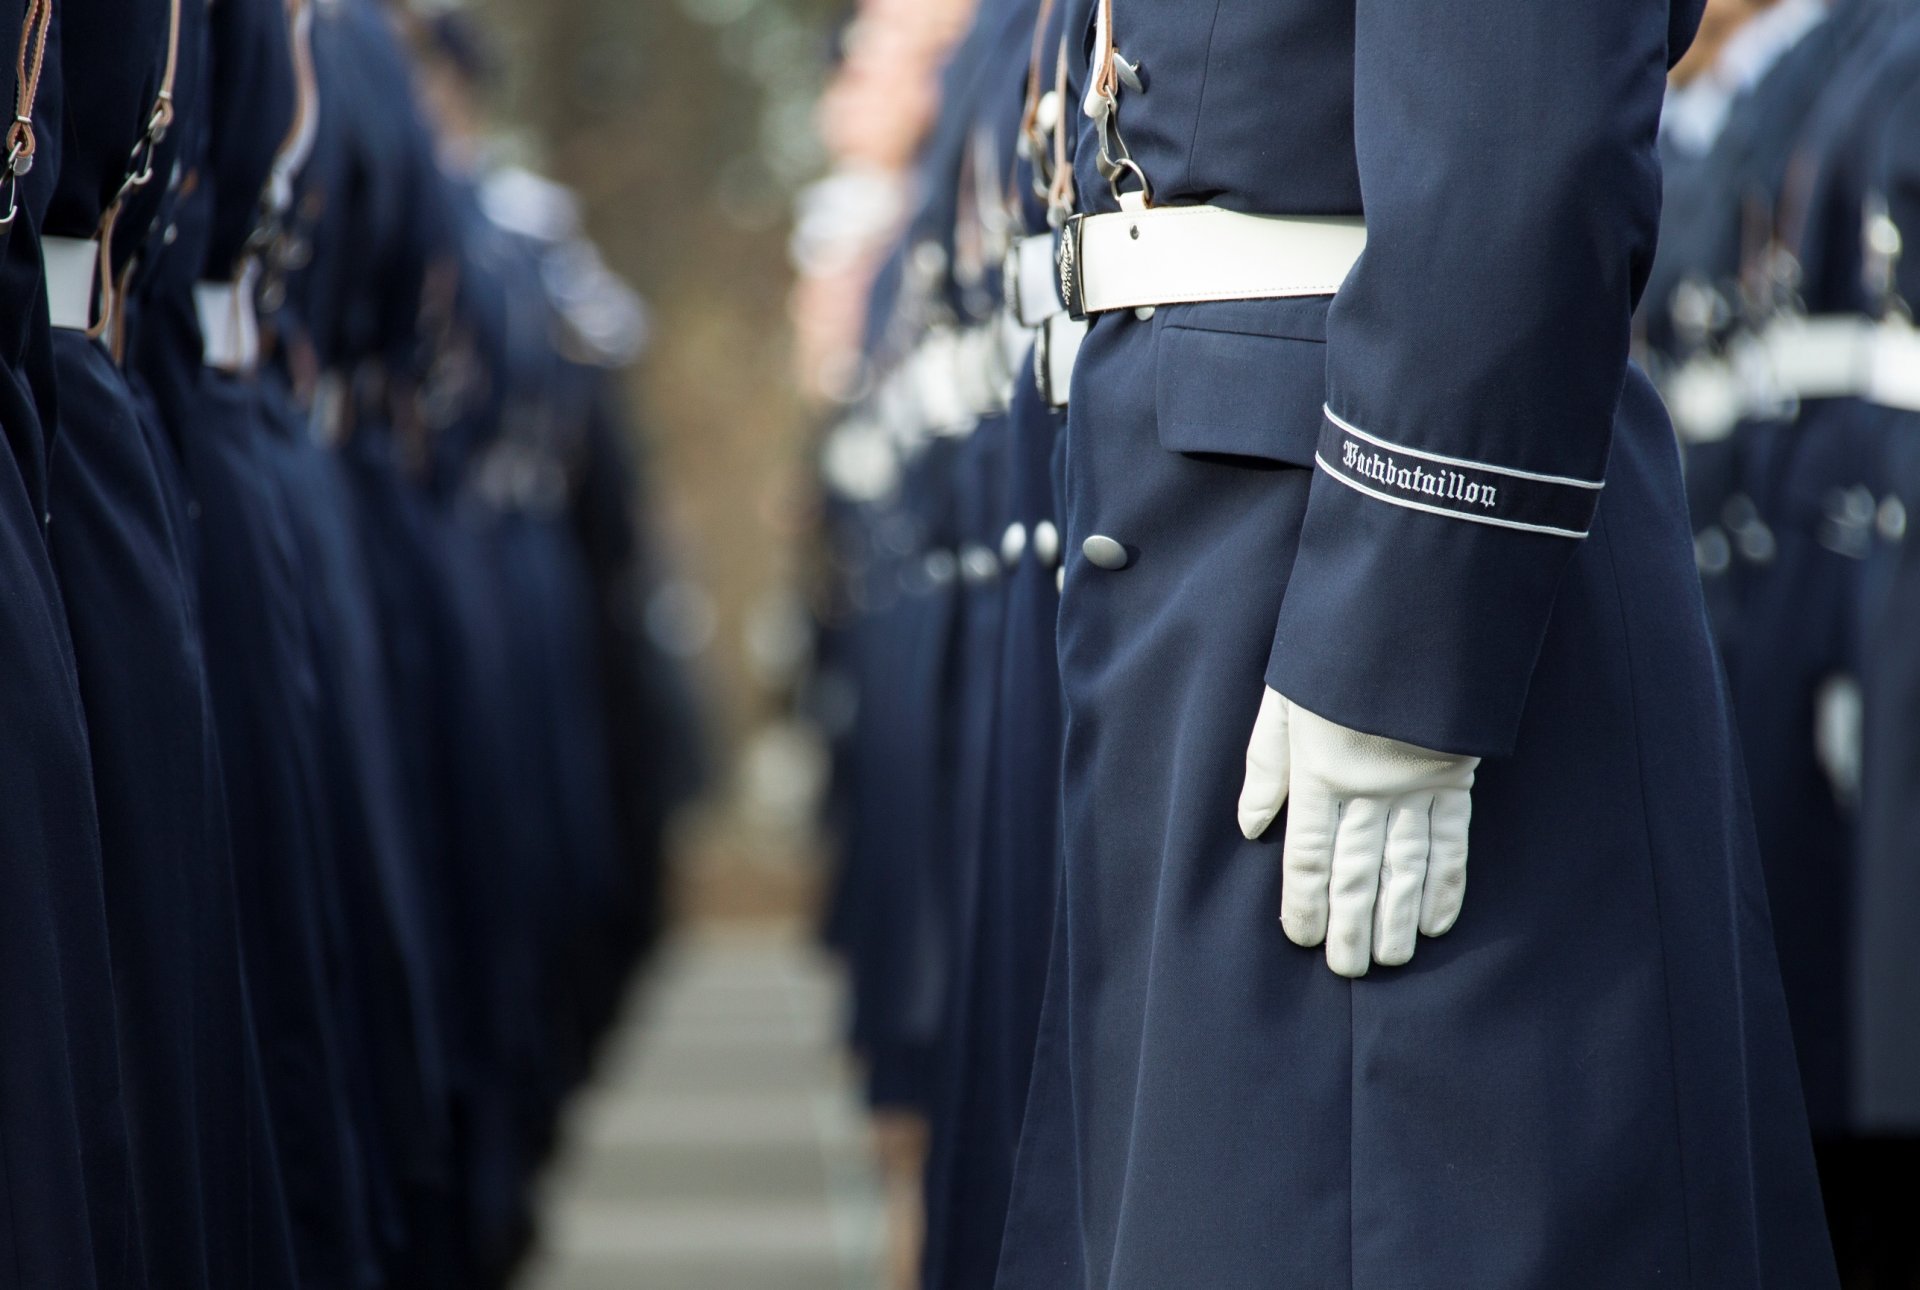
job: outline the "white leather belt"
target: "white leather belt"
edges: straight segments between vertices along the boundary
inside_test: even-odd
[[[1055,240],[1051,233],[1030,236],[1019,240],[1009,254],[1003,279],[1009,316],[1017,322],[1033,346],[1035,382],[1044,401],[1055,409],[1067,406],[1073,366],[1086,331],[1086,321],[1069,317],[1059,294],[1060,276],[1057,269]],[[1011,365],[1017,370],[1021,353]]]
[[[1044,400],[1053,408],[1065,408],[1068,403],[1072,372],[1087,326],[1085,320],[1072,318],[1062,311],[1047,319],[1035,333],[1034,369],[1036,382]]]
[[[1367,233],[1361,217],[1270,216],[1245,214],[1205,205],[1149,208],[1072,217],[1063,235],[1058,264],[1061,294],[1072,316],[1084,317],[1107,311],[1182,303],[1334,295],[1364,248]]]
[[[1920,330],[1904,321],[1888,321],[1881,325],[1877,337],[1870,388],[1872,401],[1882,406],[1920,413]]]
[[[909,422],[915,433],[957,434],[971,428],[975,419],[961,381],[961,342],[959,333],[949,330],[937,330],[928,334],[908,357],[900,372],[906,396],[904,401]]]
[[[93,326],[93,300],[97,282],[99,245],[94,239],[43,236],[41,242],[46,287],[51,325],[56,328],[85,331]]]
[[[1049,317],[1062,311],[1064,307],[1059,295],[1053,234],[1047,233],[1020,238],[1009,251],[1003,273],[1003,286],[1008,310],[1021,325],[1028,328],[1038,327]]]
[[[1920,411],[1920,331],[1902,320],[1878,321],[1861,315],[1781,316],[1757,333],[1742,334],[1729,344],[1725,354],[1694,359],[1671,373],[1661,390],[1681,438],[1701,444],[1727,438],[1743,420],[1790,418],[1803,400],[1853,398],[1895,409]]]
[[[253,299],[253,273],[249,270],[236,282],[201,282],[194,285],[194,298],[203,340],[203,360],[207,366],[231,373],[248,372],[258,365],[260,353],[259,329]]]
[[[1811,317],[1781,317],[1760,333],[1761,353],[1773,392],[1784,399],[1816,399],[1858,396],[1868,393],[1878,324],[1862,315],[1826,315]]]
[[[1015,378],[1033,335],[1004,312],[992,321],[963,329],[941,328],[930,331],[882,384],[876,397],[883,419],[910,437],[921,435],[951,436],[969,433],[981,419],[1007,410]]]

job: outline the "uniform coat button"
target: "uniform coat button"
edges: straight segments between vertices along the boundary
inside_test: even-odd
[[[982,545],[968,545],[961,553],[960,567],[962,575],[969,584],[980,585],[991,581],[999,575],[1000,566],[991,550]]]
[[[1008,526],[1003,536],[1000,551],[1003,562],[1010,567],[1018,563],[1027,546],[1028,538],[1026,527],[1021,523],[1016,521]]]
[[[1051,566],[1058,559],[1060,548],[1060,538],[1057,528],[1051,521],[1043,520],[1037,523],[1033,532],[1033,545],[1036,558],[1044,565]]]
[[[1083,544],[1083,553],[1089,562],[1102,569],[1113,571],[1124,569],[1129,562],[1129,555],[1125,547],[1113,538],[1097,534],[1087,538]]]

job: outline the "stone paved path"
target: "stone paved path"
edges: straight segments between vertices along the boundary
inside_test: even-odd
[[[693,934],[668,949],[611,1040],[595,1081],[571,1107],[562,1153],[542,1186],[541,1246],[521,1282],[522,1290],[875,1290],[883,1232],[882,1196],[869,1164],[863,1120],[837,1047],[840,998],[831,966],[798,938],[775,930],[732,929]]]

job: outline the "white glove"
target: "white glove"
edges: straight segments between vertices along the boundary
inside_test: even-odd
[[[1392,967],[1411,960],[1418,935],[1440,936],[1452,927],[1463,907],[1472,788],[1479,758],[1448,755],[1342,727],[1313,714],[1269,688],[1265,692],[1248,748],[1246,776],[1237,811],[1241,830],[1249,840],[1262,836],[1291,797],[1283,854],[1282,925],[1290,940],[1308,949],[1325,941],[1328,965],[1341,976],[1361,977],[1373,961]]]

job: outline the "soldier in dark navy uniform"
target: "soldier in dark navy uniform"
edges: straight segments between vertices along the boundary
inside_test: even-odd
[[[1022,1169],[1075,1187],[1074,1203],[1015,1208],[1000,1285],[1624,1285],[1661,1279],[1716,1288],[1835,1284],[1735,751],[1700,599],[1671,428],[1649,383],[1627,360],[1630,315],[1653,253],[1660,191],[1655,136],[1667,65],[1685,49],[1697,11],[1667,4],[1230,4],[1202,11],[1152,0],[1099,0],[1093,17],[1077,190],[1088,218],[1067,236],[1062,279],[1092,325],[1074,373],[1067,448],[1067,571],[1059,637],[1067,710],[1063,967],[1047,1006],[1065,1010],[1064,1039],[1037,1072],[1028,1135],[1068,1146],[1064,1161],[1022,1151]]]
[[[149,1273],[156,1284],[184,1280],[211,1286],[290,1286],[295,1276],[279,1158],[267,1098],[253,999],[257,983],[242,984],[244,962],[238,885],[231,867],[231,828],[225,780],[213,766],[216,849],[205,857],[198,885],[172,889],[195,894],[196,916],[169,915],[177,940],[154,955],[179,959],[165,972],[122,973],[128,991],[158,990],[172,1010],[191,997],[196,1111],[168,1105],[164,1113],[170,1136],[152,1160],[143,1222],[149,1230]],[[231,32],[234,6],[222,5],[213,16],[191,6],[183,10],[171,123],[154,157],[159,208],[143,241],[131,243],[112,335],[143,422],[153,428],[171,481],[168,489],[197,624],[204,630],[199,570],[201,513],[184,474],[181,407],[201,370],[200,336],[192,298],[203,251],[194,204],[207,195],[207,151],[215,109],[212,35]],[[176,1044],[179,1022],[165,1018],[168,1045]],[[222,50],[221,71],[230,72],[231,50]],[[231,80],[221,79],[220,93],[235,94]]]
[[[94,759],[134,1170],[127,1249],[111,1238],[95,1241],[101,1276],[117,1284],[274,1284],[270,1266],[249,1267],[251,1178],[258,1165],[258,1075],[243,988],[227,825],[193,565],[185,487],[174,445],[118,364],[153,253],[163,249],[156,216],[171,204],[191,115],[203,112],[205,10],[185,3],[66,5],[58,62],[63,162],[43,241],[60,417],[49,475],[49,539],[73,634]],[[261,1222],[271,1223],[271,1189]]]
[[[950,196],[943,205],[952,225],[940,240],[950,253],[951,314],[933,334],[933,344],[952,343],[951,378],[960,402],[956,422],[933,431],[958,438],[949,469],[954,521],[950,548],[957,590],[956,620],[947,641],[939,713],[930,750],[940,793],[936,828],[943,848],[938,896],[947,955],[930,1103],[923,1283],[931,1290],[952,1284],[955,1258],[965,1259],[970,1201],[957,1190],[983,1144],[974,1123],[979,1051],[972,1028],[979,1008],[990,1005],[993,982],[980,980],[977,930],[986,910],[988,792],[1000,715],[997,708],[1005,602],[1001,540],[1010,516],[1004,480],[1013,365],[995,339],[1002,314],[1001,272],[1011,217],[1006,190],[1014,154],[1014,119],[1033,19],[1030,0],[998,0],[981,6],[946,84],[939,133],[961,139],[950,171],[930,176]]]
[[[1920,836],[1920,660],[1912,646],[1920,626],[1920,543],[1911,524],[1920,511],[1920,409],[1910,401],[1888,412],[1888,495],[1880,500],[1878,535],[1892,550],[1892,568],[1880,595],[1868,640],[1864,685],[1865,715],[1856,964],[1856,1046],[1853,1054],[1855,1130],[1873,1143],[1863,1181],[1870,1207],[1858,1254],[1864,1264],[1887,1285],[1920,1283],[1920,1256],[1901,1216],[1913,1213],[1920,1181],[1920,1012],[1920,939],[1912,935],[1912,917],[1920,908],[1920,864],[1915,864],[1915,839]],[[1888,100],[1869,172],[1873,189],[1884,197],[1887,223],[1897,232],[1899,249],[1891,280],[1893,325],[1908,325],[1920,293],[1920,82],[1911,82]]]
[[[1916,797],[1910,622],[1913,596],[1908,518],[1914,497],[1915,374],[1920,372],[1920,347],[1912,343],[1913,239],[1920,231],[1911,199],[1920,162],[1913,134],[1915,72],[1920,69],[1920,12],[1896,5],[1878,42],[1862,45],[1823,98],[1823,111],[1795,148],[1810,175],[1793,263],[1803,272],[1797,302],[1821,326],[1860,325],[1902,345],[1877,364],[1905,394],[1869,382],[1848,398],[1807,401],[1794,427],[1801,443],[1789,475],[1801,496],[1822,489],[1815,541],[1847,557],[1851,612],[1832,629],[1847,642],[1851,710],[1817,709],[1815,734],[1831,784],[1845,811],[1847,852],[1836,866],[1803,854],[1798,888],[1775,892],[1776,919],[1786,921],[1815,881],[1839,887],[1838,899],[1812,906],[1825,941],[1782,956],[1789,983],[1808,976],[1831,992],[1793,1015],[1810,1088],[1823,1180],[1843,1278],[1848,1284],[1908,1286],[1920,1276],[1920,1263],[1901,1217],[1915,1205],[1915,1142],[1920,1139],[1920,1066],[1913,1061],[1919,971],[1908,923],[1920,904],[1911,831],[1895,833]],[[1778,634],[1790,658],[1811,624],[1783,616]],[[1791,843],[1806,850],[1804,830]]]
[[[985,140],[1008,162],[1003,270],[996,280],[1005,326],[1017,337],[1006,418],[994,432],[1001,438],[996,522],[986,545],[999,560],[996,655],[990,670],[992,691],[973,700],[990,714],[990,736],[976,752],[987,774],[963,897],[956,911],[958,948],[940,1066],[950,1089],[935,1134],[929,1177],[927,1286],[985,1285],[997,1264],[1029,1078],[1055,905],[1060,719],[1054,639],[1059,549],[1053,473],[1061,416],[1044,378],[1052,343],[1040,331],[1064,319],[1051,273],[1050,193],[1059,139],[1049,125],[1064,125],[1055,88],[1061,6],[984,8],[976,22],[998,35],[1000,47],[974,100],[947,108],[969,114],[977,150]]]
[[[209,116],[204,148],[172,220],[171,246],[131,336],[133,353],[181,455],[194,504],[198,584],[240,899],[242,939],[263,1062],[266,1103],[291,1249],[257,1251],[252,1274],[259,1282],[348,1287],[370,1284],[378,1273],[368,1223],[366,1167],[352,1113],[338,969],[330,936],[338,900],[323,848],[327,810],[316,714],[319,690],[303,607],[303,569],[272,464],[275,449],[261,385],[256,287],[264,267],[254,235],[264,210],[280,208],[314,105],[299,87],[305,3],[291,9],[284,0],[232,0],[209,11]]]
[[[1883,169],[1900,89],[1911,81],[1916,50],[1912,8],[1866,1],[1836,5],[1749,94],[1732,104],[1721,140],[1669,214],[1676,236],[1649,313],[1681,319],[1705,347],[1666,371],[1687,445],[1701,568],[1718,609],[1714,618],[1753,788],[1761,853],[1806,1099],[1843,1281],[1893,1276],[1905,1256],[1887,1237],[1904,1202],[1896,1143],[1913,1122],[1884,1112],[1914,1086],[1914,1068],[1883,1060],[1914,1006],[1903,936],[1890,931],[1912,908],[1902,871],[1870,835],[1904,799],[1900,665],[1882,642],[1897,640],[1906,513],[1903,414],[1876,404],[1863,383],[1875,323],[1899,330],[1906,313],[1893,276],[1903,241],[1884,209],[1899,183]],[[1688,391],[1700,372],[1720,382],[1733,425],[1697,422]],[[1728,358],[1755,364],[1759,380],[1734,378]],[[1870,1113],[1868,1088],[1892,1098]],[[1788,4],[1770,14],[1797,22]]]
[[[7,742],[0,764],[0,883],[0,1051],[0,1135],[7,1143],[0,1184],[8,1216],[0,1232],[6,1265],[19,1283],[77,1290],[141,1284],[126,1248],[134,1230],[128,1140],[92,766],[70,631],[46,543],[48,441],[55,428],[56,404],[39,238],[60,170],[62,135],[59,95],[48,92],[59,77],[58,15],[51,4],[8,5],[8,39],[17,37],[22,62],[0,71],[0,93],[12,106],[6,172],[0,179],[0,295],[0,437],[0,584],[7,588],[7,611],[0,615],[0,728]]]
[[[333,298],[340,312],[315,319],[301,312],[314,293],[292,293],[283,280],[312,259],[311,245],[323,235],[314,206],[322,171],[361,164],[385,134],[418,130],[389,17],[375,6],[351,2],[313,13],[313,157],[269,204],[279,223],[252,234],[266,262],[262,393],[268,420],[267,444],[301,576],[303,621],[318,685],[313,725],[318,741],[327,827],[324,853],[338,898],[333,945],[342,976],[339,1001],[377,1260],[388,1277],[411,1260],[420,1207],[444,1184],[448,1150],[445,1067],[422,866],[412,849],[389,678],[385,672],[369,564],[339,443],[344,428],[339,406],[316,401],[314,329],[335,325],[355,354],[371,352],[379,340],[360,325],[386,281],[379,273],[340,274]],[[386,264],[403,226],[397,213],[405,188],[385,183],[329,190],[325,235],[354,237],[367,262]],[[324,262],[337,275],[343,266],[336,257]]]

